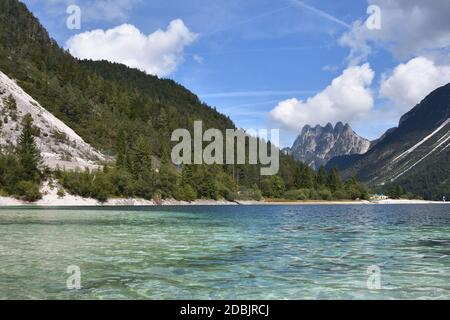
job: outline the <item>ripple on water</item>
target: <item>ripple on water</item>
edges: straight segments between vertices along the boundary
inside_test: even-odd
[[[266,206],[219,207],[134,208],[86,209],[0,209],[0,298],[53,299],[328,299],[450,299],[450,216],[447,206]],[[66,291],[66,268],[70,265],[79,265],[82,273],[82,290]],[[367,268],[373,265],[380,266],[382,290],[367,290]]]

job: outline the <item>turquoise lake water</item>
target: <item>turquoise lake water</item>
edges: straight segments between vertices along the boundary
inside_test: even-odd
[[[0,209],[0,299],[304,299],[450,299],[450,205],[380,205],[360,206],[344,205],[340,206],[230,206],[142,208]],[[79,266],[81,273],[81,290],[67,290],[67,266]],[[367,268],[377,265],[380,269],[381,290],[369,290]]]

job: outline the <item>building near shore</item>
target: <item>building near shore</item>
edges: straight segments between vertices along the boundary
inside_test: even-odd
[[[374,194],[376,195],[372,195],[370,198],[371,201],[377,201],[388,200],[388,197],[386,195],[382,194]]]

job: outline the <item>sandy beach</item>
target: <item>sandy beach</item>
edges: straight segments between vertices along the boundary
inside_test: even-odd
[[[20,200],[10,197],[0,197],[0,207],[28,206],[47,207],[75,207],[79,206],[83,207],[98,206],[156,206],[160,205],[165,206],[191,206],[234,205],[267,205],[271,206],[284,205],[375,205],[408,205],[431,204],[450,204],[450,202],[441,202],[417,200],[395,200],[391,199],[379,201],[269,201],[238,201],[232,202],[224,200],[196,200],[191,202],[181,201],[170,199],[159,201],[140,199],[132,199],[118,198],[110,199],[105,202],[100,202],[95,199],[78,197],[80,196],[67,195],[63,197],[58,197],[55,190],[51,190],[39,201],[32,203]]]
[[[69,207],[122,206],[198,206],[227,205],[231,206],[244,205],[270,205],[274,206],[279,205],[369,205],[384,204],[388,205],[399,204],[450,204],[450,202],[439,202],[419,200],[395,200],[391,199],[376,201],[359,200],[355,201],[348,200],[336,201],[311,200],[305,201],[293,201],[272,199],[268,199],[260,201],[248,200],[238,200],[234,201],[201,199],[190,202],[172,199],[158,200],[160,201],[135,198],[114,198],[102,203],[92,198],[85,198],[68,194],[63,197],[58,196],[57,192],[57,188],[50,188],[48,183],[45,183],[41,189],[43,196],[41,200],[32,203],[20,200],[10,197],[0,197],[0,207],[28,206],[47,207]]]

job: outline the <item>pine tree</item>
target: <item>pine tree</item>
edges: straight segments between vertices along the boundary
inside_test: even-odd
[[[129,161],[128,146],[124,130],[122,129],[121,129],[118,134],[116,144],[116,150],[117,154],[116,161],[116,166],[121,169],[129,169]]]
[[[17,111],[17,104],[15,99],[13,95],[11,93],[5,100],[5,104],[6,108],[10,111]]]
[[[152,171],[152,151],[151,146],[148,140],[144,136],[140,136],[137,141],[134,149],[132,162],[133,174],[138,178],[142,177]]]
[[[321,166],[317,174],[316,180],[317,186],[325,186],[327,183],[327,174],[326,170],[324,166]]]
[[[337,169],[335,168],[333,168],[330,172],[328,176],[327,182],[327,186],[329,187],[332,192],[334,192],[341,189],[342,187],[342,183],[340,175]]]
[[[158,175],[159,179],[158,187],[164,199],[165,198],[174,197],[176,192],[177,186],[177,175],[174,168],[170,162],[168,152],[164,150],[161,159],[161,164]]]
[[[24,116],[22,123],[23,129],[18,141],[17,151],[19,159],[21,165],[23,170],[24,180],[36,180],[39,176],[40,172],[39,167],[42,161],[41,155],[34,138],[33,133],[35,131],[33,127],[33,120],[30,114]]]
[[[184,165],[183,168],[182,172],[181,181],[182,185],[188,185],[192,186],[194,185],[193,178],[194,174],[193,173],[193,165]]]
[[[305,188],[310,189],[314,187],[314,177],[312,169],[308,167],[308,166],[304,164],[300,164],[300,180],[298,184],[300,188]]]
[[[397,196],[397,198],[401,198],[405,193],[404,189],[399,185],[398,184],[395,188],[395,193]]]

